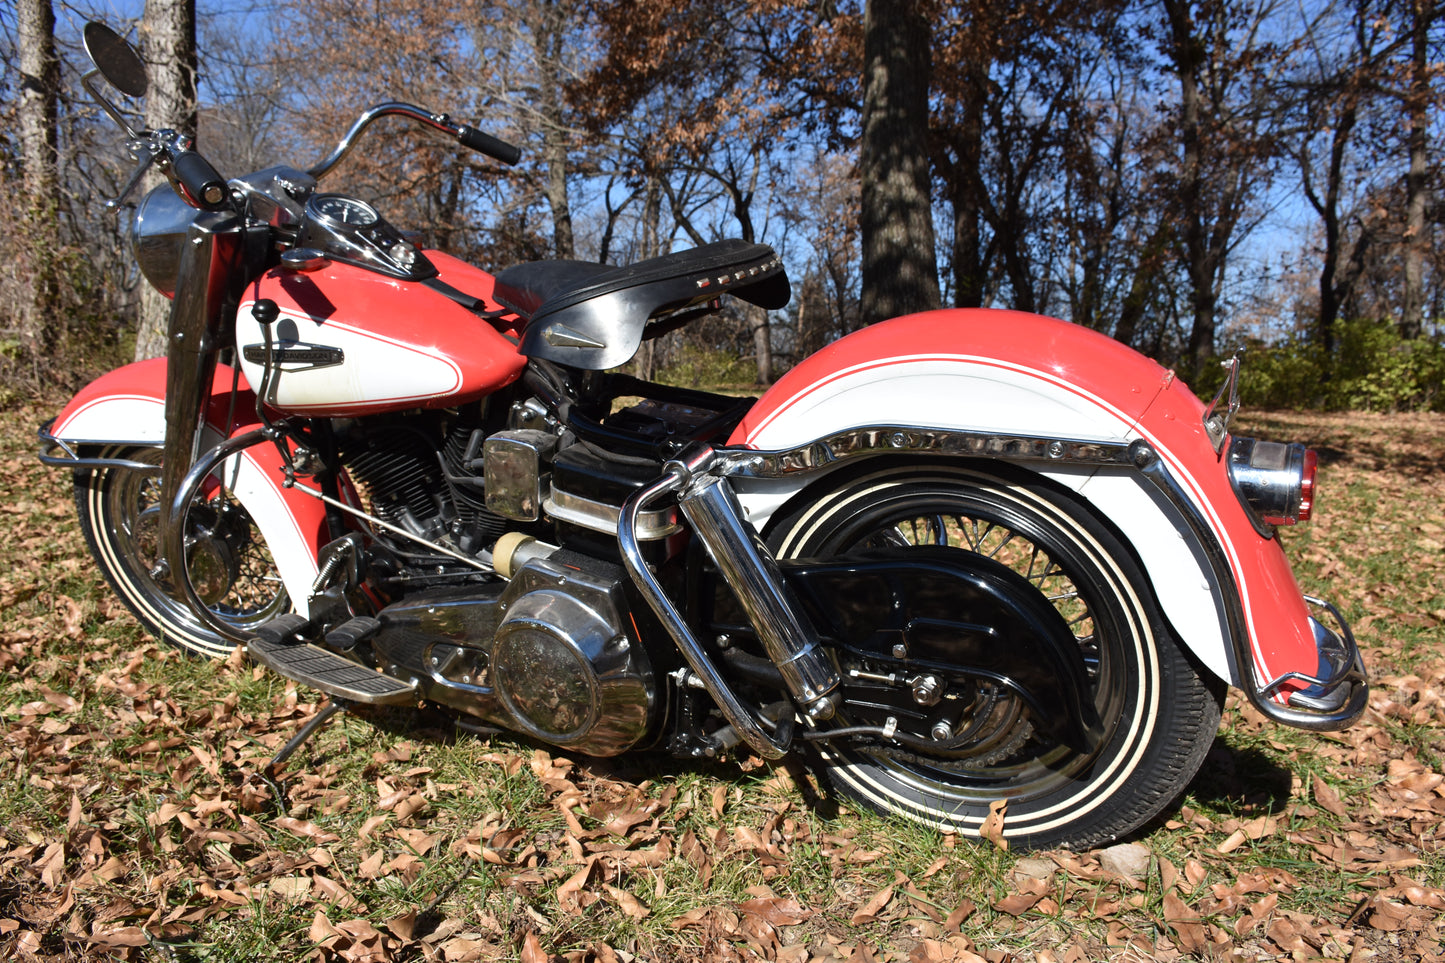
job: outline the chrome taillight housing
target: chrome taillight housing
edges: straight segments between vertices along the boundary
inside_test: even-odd
[[[1241,502],[1248,511],[1257,530],[1268,537],[1275,526],[1290,525],[1309,520],[1313,509],[1317,463],[1316,453],[1302,445],[1262,441],[1246,437],[1233,437],[1228,451],[1227,464],[1230,480]]]

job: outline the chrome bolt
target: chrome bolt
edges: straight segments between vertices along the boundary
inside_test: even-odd
[[[835,715],[837,708],[837,701],[833,693],[818,698],[806,707],[805,712],[809,720],[815,722],[827,721]]]
[[[1059,441],[1053,441],[1048,444],[1047,449],[1048,457],[1056,459],[1063,457],[1065,450],[1063,443]]]
[[[932,675],[914,677],[910,683],[912,690],[913,697],[918,704],[925,706],[934,706],[941,700],[943,687],[938,678]]]
[[[907,645],[899,643],[892,646],[892,654],[894,658],[901,659],[906,659],[908,654]]]
[[[943,742],[952,738],[953,734],[952,727],[945,721],[940,721],[934,725],[931,731],[931,736],[934,741]]]

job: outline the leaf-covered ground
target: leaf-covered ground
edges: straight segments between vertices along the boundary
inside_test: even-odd
[[[602,764],[451,729],[444,719],[405,713],[335,720],[270,783],[262,774],[268,758],[317,708],[318,694],[290,686],[239,660],[204,664],[155,647],[99,578],[77,531],[67,476],[35,462],[33,428],[55,409],[41,405],[0,413],[0,809],[0,958],[255,961],[519,960],[1037,961],[1219,959],[1437,960],[1445,880],[1439,825],[1445,809],[1445,417],[1256,415],[1244,429],[1321,449],[1318,521],[1285,536],[1304,589],[1336,600],[1356,625],[1376,683],[1369,713],[1352,731],[1320,736],[1266,724],[1235,700],[1203,770],[1167,821],[1128,846],[1103,852],[1015,854],[859,814],[822,795],[804,770],[747,764],[703,768],[655,756]]]

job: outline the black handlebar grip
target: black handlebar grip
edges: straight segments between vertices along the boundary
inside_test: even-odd
[[[475,128],[461,124],[457,134],[459,142],[469,148],[494,158],[507,165],[515,165],[521,158],[521,149]]]
[[[193,202],[202,209],[211,211],[218,210],[225,206],[229,194],[226,181],[203,156],[192,150],[171,152],[172,170],[177,180],[184,188]]]

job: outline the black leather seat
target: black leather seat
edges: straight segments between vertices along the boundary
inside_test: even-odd
[[[785,307],[790,297],[790,286],[781,262],[769,246],[731,239],[617,268],[576,261],[535,262],[513,266],[496,274],[495,299],[525,319],[521,348],[524,354],[579,368],[599,370],[624,364],[637,352],[648,318],[730,294],[769,309]]]
[[[608,265],[574,260],[525,262],[506,268],[495,275],[494,300],[529,320],[540,306],[554,295],[585,284],[588,280],[617,269]]]

